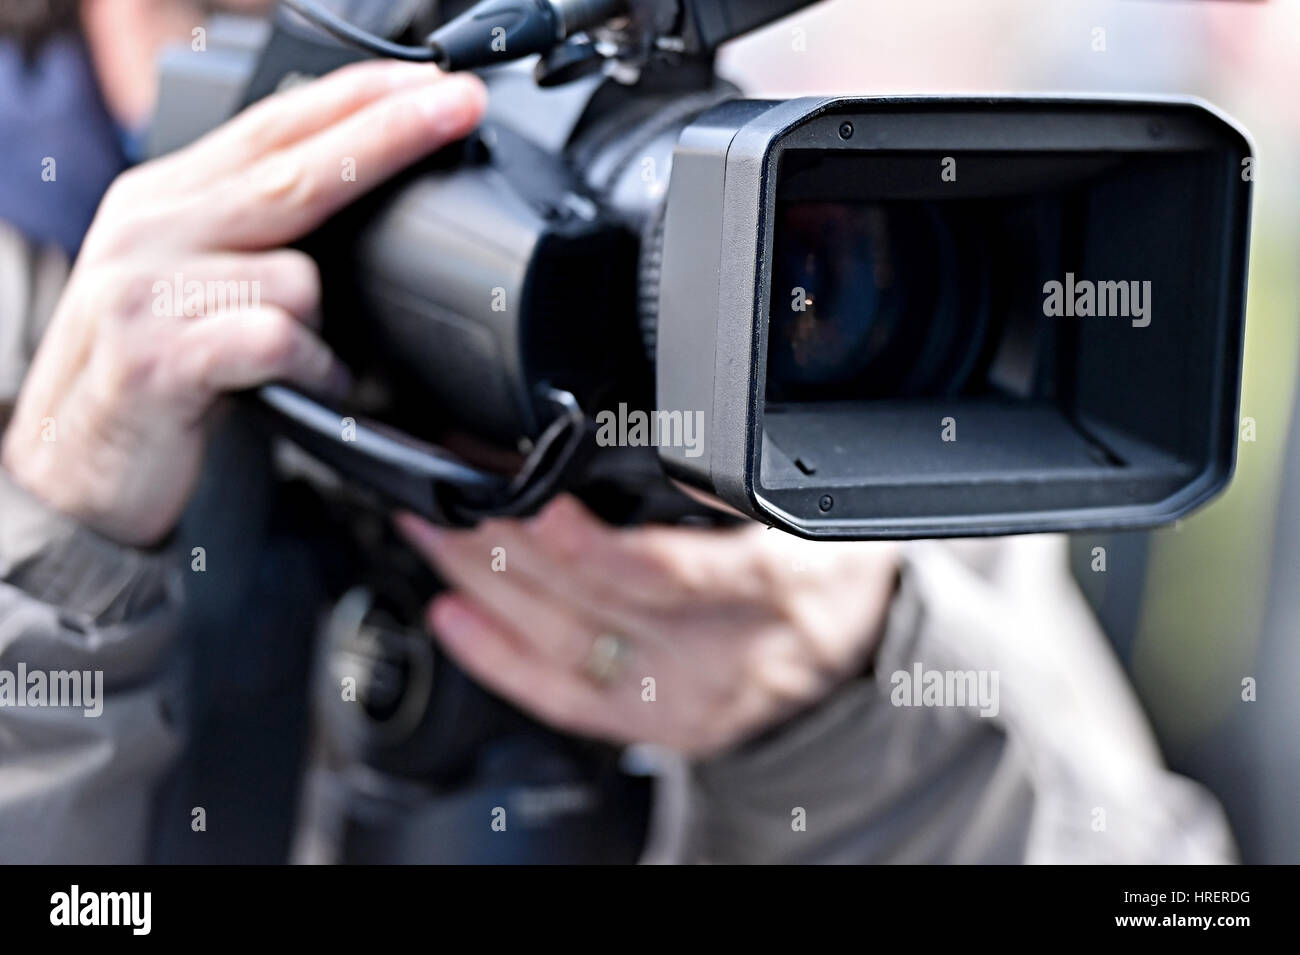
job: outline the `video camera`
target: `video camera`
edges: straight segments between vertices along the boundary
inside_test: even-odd
[[[814,539],[925,537],[1148,526],[1177,519],[1224,487],[1234,466],[1253,149],[1242,131],[1207,105],[1188,99],[972,96],[743,99],[712,70],[717,45],[804,6],[809,0],[484,0],[412,45],[395,44],[306,0],[287,3],[348,43],[457,68],[482,68],[494,97],[483,129],[348,213],[313,246],[350,287],[330,297],[358,312],[327,324],[345,358],[376,367],[394,397],[342,440],[341,413],[279,387],[262,392],[286,432],[347,475],[442,524],[468,524],[492,514],[527,514],[571,482],[602,445],[654,445],[663,473],[694,497]],[[314,74],[357,55],[285,14],[241,93],[243,103],[271,92],[289,75]],[[514,477],[479,469],[432,444],[447,429],[527,453]],[[171,146],[194,134],[193,89],[172,86]],[[376,28],[417,37],[415,4],[383,5]],[[536,53],[534,76],[499,64]]]

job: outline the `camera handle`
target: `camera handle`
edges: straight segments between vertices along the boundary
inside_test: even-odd
[[[572,393],[551,386],[539,385],[539,397],[556,413],[512,478],[470,466],[445,450],[372,420],[343,415],[303,393],[281,385],[266,385],[249,394],[258,416],[270,423],[275,433],[284,436],[327,465],[398,505],[442,526],[471,526],[487,516],[526,516],[534,512],[559,490],[576,462],[587,432],[587,420]]]

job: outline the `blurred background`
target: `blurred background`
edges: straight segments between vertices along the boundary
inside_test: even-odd
[[[830,0],[730,46],[719,70],[752,95],[788,96],[821,93],[1045,91],[1190,94],[1210,101],[1248,128],[1257,146],[1240,451],[1235,479],[1225,495],[1190,519],[1156,533],[1078,536],[1072,544],[1076,574],[1133,681],[1172,768],[1206,784],[1225,805],[1246,863],[1300,862],[1300,455],[1300,415],[1295,414],[1297,363],[1300,352],[1300,0],[980,0],[911,0],[904,4],[863,0]],[[1107,548],[1107,570],[1094,574],[1089,556],[1097,545]]]

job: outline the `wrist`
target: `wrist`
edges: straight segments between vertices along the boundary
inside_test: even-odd
[[[170,598],[174,572],[172,556],[165,548],[143,549],[123,545],[101,535],[72,516],[58,510],[14,480],[6,468],[0,466],[0,579],[36,600],[98,625],[114,624],[147,612]]]

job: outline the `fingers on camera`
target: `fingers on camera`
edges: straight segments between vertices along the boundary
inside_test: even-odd
[[[223,243],[236,248],[263,248],[290,242],[324,222],[329,216],[424,157],[469,133],[477,125],[485,108],[486,94],[480,80],[470,76],[448,76],[440,82],[402,91],[379,100],[297,142],[253,161],[235,189],[226,191],[220,232]]]
[[[241,390],[276,381],[295,385],[311,391],[337,392],[346,379],[347,371],[320,338],[285,309],[274,305],[264,304],[255,307],[209,316],[188,326],[182,334],[179,359],[190,364],[192,384],[211,393]]]
[[[261,157],[313,135],[377,101],[401,91],[431,85],[442,81],[446,75],[430,64],[417,64],[386,61],[367,61],[341,68],[315,81],[296,86],[260,101],[186,150],[192,158],[204,164],[210,174],[237,171]]]

